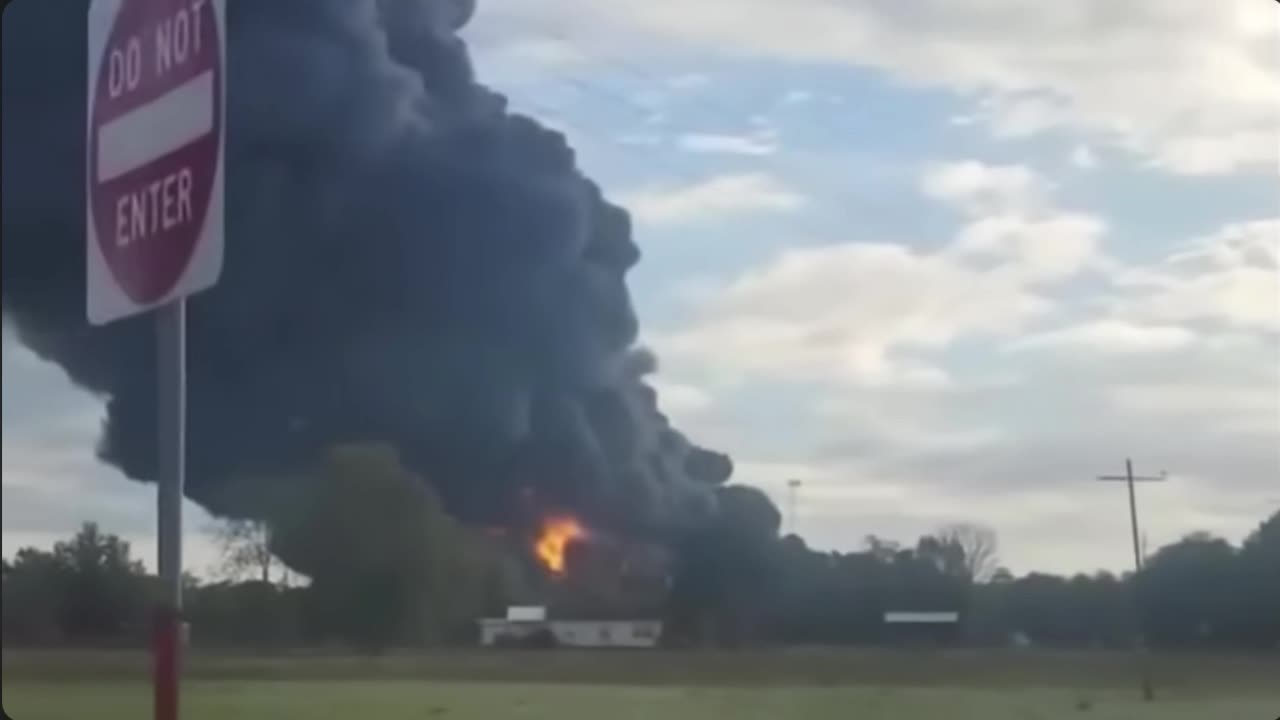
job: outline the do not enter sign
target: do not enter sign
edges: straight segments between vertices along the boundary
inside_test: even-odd
[[[224,0],[93,0],[89,16],[87,159],[88,317],[95,325],[136,314],[214,285],[221,270],[223,237],[224,54]]]

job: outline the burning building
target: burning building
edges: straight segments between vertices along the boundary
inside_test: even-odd
[[[590,617],[650,615],[660,612],[666,601],[671,581],[672,563],[668,553],[661,544],[603,531],[584,531],[566,543],[559,571],[554,564],[538,558],[545,580],[539,601],[549,605],[557,612]]]
[[[573,515],[559,513],[546,516],[528,541],[527,554],[542,582],[536,583],[526,605],[509,607],[505,616],[478,619],[480,644],[486,646],[655,647],[661,639],[665,606],[670,585],[668,559],[660,546],[590,529]]]
[[[554,576],[561,577],[566,576],[569,548],[587,539],[589,534],[582,524],[575,518],[569,515],[547,517],[534,544],[535,554],[545,569]]]

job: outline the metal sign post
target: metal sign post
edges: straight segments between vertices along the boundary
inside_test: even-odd
[[[225,49],[225,0],[91,0],[88,12],[86,159],[87,317],[95,326],[152,311],[156,317],[158,570],[163,589],[152,628],[155,720],[177,720],[183,643],[182,598],[182,508],[185,481],[186,403],[186,297],[213,286],[221,273],[224,241]]]
[[[182,551],[182,506],[185,482],[186,398],[186,300],[178,299],[159,309],[156,314],[157,339],[158,495],[158,561],[162,592],[156,615],[153,635],[155,720],[176,720],[178,716],[179,681],[183,640]]]

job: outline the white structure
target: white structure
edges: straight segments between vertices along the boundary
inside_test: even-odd
[[[570,620],[548,619],[546,609],[541,607],[513,607],[508,609],[507,618],[480,619],[480,644],[491,648],[504,642],[523,640],[543,631],[549,631],[559,646],[586,648],[652,648],[658,645],[662,633],[663,623],[657,620]]]
[[[951,625],[959,622],[959,612],[922,612],[890,611],[885,613],[884,620],[885,624],[902,625]]]
[[[961,630],[960,613],[956,611],[924,612],[915,611],[886,611],[883,617],[886,630],[885,639],[893,643],[904,643],[910,645],[923,645],[930,646],[955,642]]]
[[[657,646],[661,635],[662,622],[654,620],[611,620],[601,621],[579,620],[558,620],[550,622],[550,628],[560,646],[576,647],[652,648]]]
[[[539,606],[513,606],[508,608],[506,620],[515,623],[540,623],[546,621],[547,617],[547,611],[545,607]]]

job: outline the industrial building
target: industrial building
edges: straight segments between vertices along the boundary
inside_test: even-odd
[[[562,619],[549,617],[545,607],[511,607],[504,618],[480,619],[480,645],[487,647],[518,644],[541,635],[553,638],[556,646],[583,648],[626,648],[633,649],[654,648],[659,644],[663,625],[661,621],[650,619]]]

